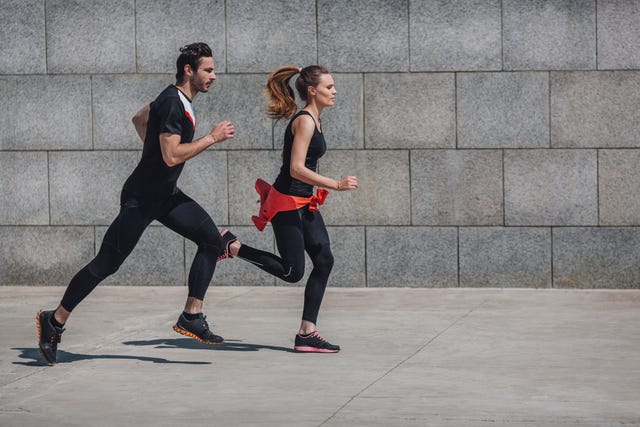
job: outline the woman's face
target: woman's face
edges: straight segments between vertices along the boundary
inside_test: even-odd
[[[319,84],[315,87],[311,89],[311,94],[315,99],[318,104],[325,107],[333,106],[336,95],[336,91],[334,81],[331,74],[321,74]]]

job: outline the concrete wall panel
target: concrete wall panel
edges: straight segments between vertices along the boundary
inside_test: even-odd
[[[128,73],[136,71],[135,44],[135,0],[114,0],[107,2],[96,0],[46,0],[47,67],[49,72],[74,74],[81,73]]]
[[[411,201],[413,225],[503,225],[502,153],[498,150],[413,150],[411,154]]]
[[[636,1],[622,0],[597,1],[597,9],[598,23],[597,27],[598,39],[598,69],[640,69],[640,3]]]
[[[640,147],[640,111],[637,107],[640,102],[640,71],[621,71],[619,72],[565,72],[551,73],[551,126],[550,133],[552,147],[581,148],[598,147],[607,148]]]
[[[505,213],[506,225],[597,225],[597,163],[596,152],[591,150],[509,150],[505,152],[504,164],[505,170]]]
[[[46,72],[45,21],[44,0],[3,0],[0,12],[0,52],[0,74],[37,74]]]
[[[626,150],[600,150],[599,155],[599,203],[600,225],[613,226],[629,226],[640,225],[640,150],[634,149]]]
[[[409,67],[408,24],[408,0],[317,0],[318,14],[318,62],[326,66],[332,71],[349,72],[375,72],[408,71]]]
[[[274,0],[226,0],[227,26],[227,61],[228,73],[269,73],[284,65],[295,65],[300,67],[315,64],[317,59],[315,2],[311,0],[294,0],[290,1]]]
[[[92,227],[48,227],[38,226],[30,227],[20,226],[10,227],[0,226],[0,284],[5,285],[35,285],[66,286],[73,276],[87,263],[94,257],[94,235]]]
[[[537,148],[549,146],[549,86],[547,73],[471,73],[458,75],[457,84],[458,148]]]
[[[454,79],[452,74],[424,74],[366,74],[365,79],[365,148],[370,149],[401,148],[454,148],[456,131]]]
[[[501,39],[501,2],[497,0],[457,0],[451,1],[429,0],[411,0],[410,5],[410,35],[411,71],[501,70],[502,66]]]
[[[551,233],[548,228],[494,227],[466,227],[460,229],[460,287],[525,287],[546,288],[551,287],[552,282],[551,267]]]
[[[49,154],[51,213],[51,225],[109,225],[116,217],[120,209],[120,196],[122,187],[127,178],[134,169],[138,162],[138,153],[134,152],[120,151],[122,152],[57,152]]]
[[[367,260],[367,283],[369,287],[391,287],[395,286],[416,287],[454,287],[458,286],[457,269],[457,230],[453,228],[397,227],[368,227],[366,240]]]
[[[0,225],[49,225],[49,206],[47,152],[4,152],[0,151],[0,186],[2,190],[0,194]]]
[[[560,288],[636,288],[640,287],[640,250],[640,231],[636,228],[593,228],[557,228],[553,230],[554,286]]]
[[[0,150],[53,150],[70,149],[79,150],[92,148],[92,138],[91,85],[89,76],[57,76],[32,75],[28,76],[7,76],[0,79]]]
[[[191,0],[187,1],[163,0],[136,0],[136,55],[137,71],[141,73],[176,73],[176,60],[182,46],[196,42],[205,42],[211,47],[215,64],[216,72],[221,73],[226,71],[225,28],[225,0]],[[178,25],[181,31],[175,30]],[[199,18],[194,20],[194,15]]]
[[[507,70],[574,69],[594,69],[596,64],[596,19],[595,2],[591,0],[503,0],[503,45],[504,65]]]

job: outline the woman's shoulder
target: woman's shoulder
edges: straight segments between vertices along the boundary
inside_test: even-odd
[[[296,129],[301,128],[306,130],[310,130],[316,127],[315,121],[312,115],[308,112],[304,110],[300,110],[291,120],[291,125],[292,129]]]

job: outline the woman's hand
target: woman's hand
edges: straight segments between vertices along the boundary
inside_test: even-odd
[[[338,182],[337,183],[336,190],[340,191],[353,190],[357,189],[358,187],[358,180],[356,176],[345,176],[336,181]]]

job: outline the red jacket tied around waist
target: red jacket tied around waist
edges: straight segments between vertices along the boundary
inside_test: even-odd
[[[266,225],[278,212],[285,211],[296,210],[307,205],[309,210],[313,212],[317,211],[319,205],[323,204],[329,193],[326,189],[318,188],[316,194],[309,197],[301,197],[288,195],[278,192],[272,185],[261,179],[256,179],[255,188],[260,197],[260,207],[258,216],[252,216],[252,220],[257,228],[262,232]]]

